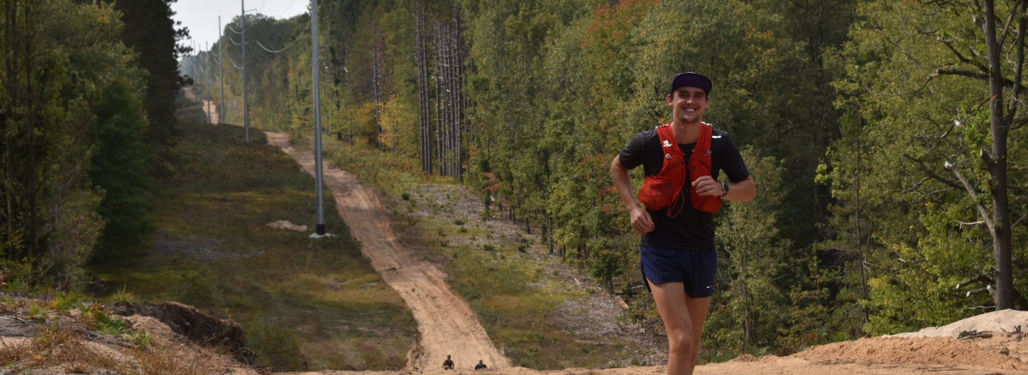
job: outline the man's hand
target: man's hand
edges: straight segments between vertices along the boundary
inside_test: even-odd
[[[641,235],[644,235],[654,230],[655,226],[650,215],[646,210],[639,206],[634,207],[630,212],[631,220],[631,224],[634,230]]]
[[[708,196],[717,196],[737,202],[745,202],[753,200],[756,195],[756,186],[752,177],[747,177],[746,179],[728,184],[729,188],[726,195],[721,184],[709,176],[701,176],[692,182],[692,187],[699,195]]]
[[[634,230],[640,234],[643,235],[654,230],[655,226],[651,217],[647,211],[637,202],[631,191],[631,179],[628,170],[620,162],[619,157],[615,157],[611,163],[610,172],[615,188],[629,212],[631,224]]]
[[[692,188],[698,195],[705,196],[721,196],[723,193],[722,185],[715,180],[710,175],[706,175],[698,178],[692,182]]]

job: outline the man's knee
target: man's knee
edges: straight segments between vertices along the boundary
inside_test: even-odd
[[[691,353],[694,343],[694,338],[690,332],[682,331],[684,332],[669,333],[668,340],[669,338],[669,348],[672,353],[681,354],[685,355]]]

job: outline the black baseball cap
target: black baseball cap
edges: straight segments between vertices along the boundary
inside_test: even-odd
[[[674,77],[671,84],[671,88],[670,92],[674,92],[678,87],[696,87],[701,88],[708,96],[712,88],[712,81],[704,75],[690,71],[677,74]]]

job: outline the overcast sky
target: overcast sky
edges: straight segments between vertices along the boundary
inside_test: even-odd
[[[241,0],[177,0],[172,6],[172,10],[176,13],[173,18],[189,29],[190,36],[198,50],[205,50],[205,43],[213,44],[217,41],[219,33],[218,26],[218,16],[221,16],[222,27],[240,14],[241,8]],[[276,19],[287,19],[299,14],[307,13],[310,0],[244,0],[247,13],[260,13]],[[190,41],[181,41],[180,43],[189,45]]]

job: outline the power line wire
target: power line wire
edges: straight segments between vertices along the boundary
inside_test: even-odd
[[[267,47],[266,47],[258,40],[254,40],[258,46],[265,50],[267,52],[275,54],[280,53],[286,50],[292,46],[298,39],[299,41],[299,37],[298,37],[291,42],[281,49],[277,50],[272,50]]]
[[[230,35],[226,34],[224,35],[229,39],[232,44],[237,46],[241,46],[242,44],[241,42],[237,42],[233,39],[232,39]]]
[[[243,67],[239,64],[235,63],[231,56],[227,56],[227,58],[231,64],[232,65],[237,69],[239,70],[243,70]]]
[[[267,52],[275,54],[282,52],[289,48],[298,41],[300,37],[301,37],[306,33],[301,32],[293,41],[289,42],[286,46],[281,49],[277,50],[272,50],[265,46],[255,39],[254,40],[259,46]],[[307,25],[302,29],[309,29],[310,21],[308,20]]]

